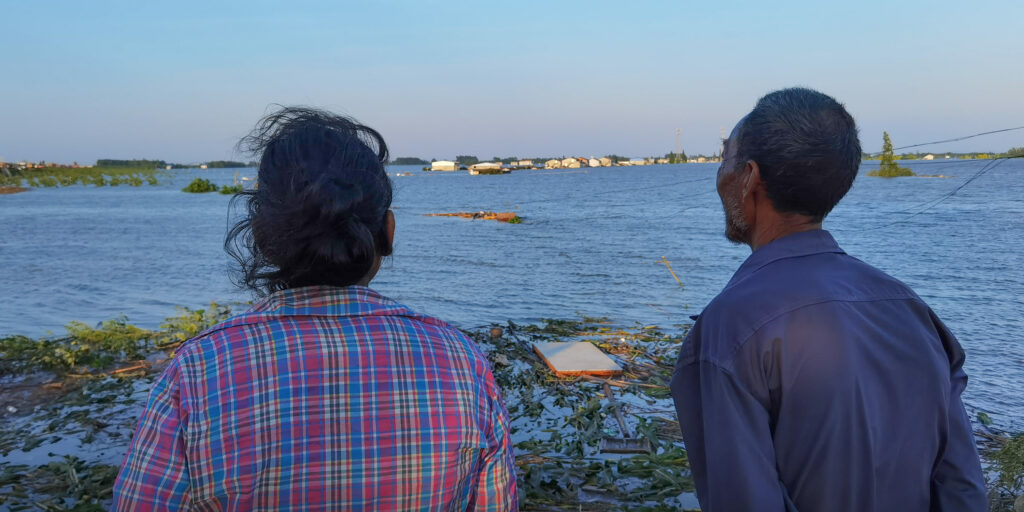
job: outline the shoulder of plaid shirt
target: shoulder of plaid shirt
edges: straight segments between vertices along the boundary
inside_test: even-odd
[[[518,506],[508,417],[487,361],[474,342],[445,322],[418,314],[366,287],[353,286],[345,288],[313,287],[278,292],[238,315],[184,343],[153,387],[114,488],[114,510],[283,510],[515,510]]]

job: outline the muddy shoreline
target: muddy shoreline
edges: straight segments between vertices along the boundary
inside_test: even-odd
[[[521,325],[511,322],[465,331],[488,356],[511,418],[522,510],[629,510],[644,506],[651,510],[685,510],[698,508],[678,422],[668,386],[684,332],[664,332],[654,325],[623,325],[604,318],[582,318]],[[156,331],[139,330],[123,320],[105,322],[96,328],[70,323],[67,337],[34,339],[18,336],[0,337],[0,510],[41,504],[49,510],[69,510],[76,506],[106,508],[110,503],[112,484],[153,381],[180,343],[231,315],[230,307],[214,304],[204,310],[181,308]],[[555,376],[532,349],[532,342],[579,341],[591,343],[623,367],[623,375],[612,378]],[[977,437],[990,475],[993,510],[1011,510],[1018,492],[992,459],[1018,438],[980,426]],[[602,453],[601,440],[621,436],[612,403],[603,395],[606,386],[612,389],[628,430],[651,443],[651,453],[629,454]]]

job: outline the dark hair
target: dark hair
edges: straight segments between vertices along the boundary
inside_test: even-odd
[[[737,142],[738,162],[752,160],[757,163],[773,206],[779,211],[807,215],[820,222],[827,215],[849,190],[857,174],[861,158],[861,149],[854,120],[841,104],[831,97],[808,88],[790,88],[773,92],[762,97],[742,123]]]
[[[235,283],[263,295],[283,289],[314,285],[348,286],[357,283],[370,272],[377,256],[389,256],[392,251],[386,232],[386,216],[392,201],[392,184],[384,168],[388,155],[386,144],[378,132],[349,118],[316,109],[300,107],[284,107],[259,121],[253,131],[239,142],[239,148],[259,158],[257,188],[239,193],[233,200],[245,200],[247,215],[229,229],[224,248],[242,267],[234,277]]]

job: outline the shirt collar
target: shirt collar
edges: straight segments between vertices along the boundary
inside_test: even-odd
[[[297,316],[344,317],[371,316],[398,316],[414,318],[426,323],[448,327],[444,322],[431,317],[417,314],[403,305],[388,298],[369,288],[362,286],[354,285],[346,287],[314,286],[277,291],[258,301],[245,313],[232,317],[212,327],[192,338],[193,340],[203,338],[216,332],[243,325],[256,324]]]
[[[738,282],[763,267],[779,260],[824,253],[845,253],[827,230],[818,229],[808,231],[798,232],[775,240],[753,252],[738,269],[726,287],[727,288]]]
[[[392,300],[367,287],[356,285],[345,287],[311,286],[277,291],[254,304],[246,314],[277,316],[366,316],[396,315],[413,316],[413,312],[403,305]]]

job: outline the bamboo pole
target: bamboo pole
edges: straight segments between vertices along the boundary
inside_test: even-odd
[[[671,274],[675,279],[681,288],[685,290],[685,287],[672,268],[670,263],[664,255],[659,262],[665,265],[668,269]]]

